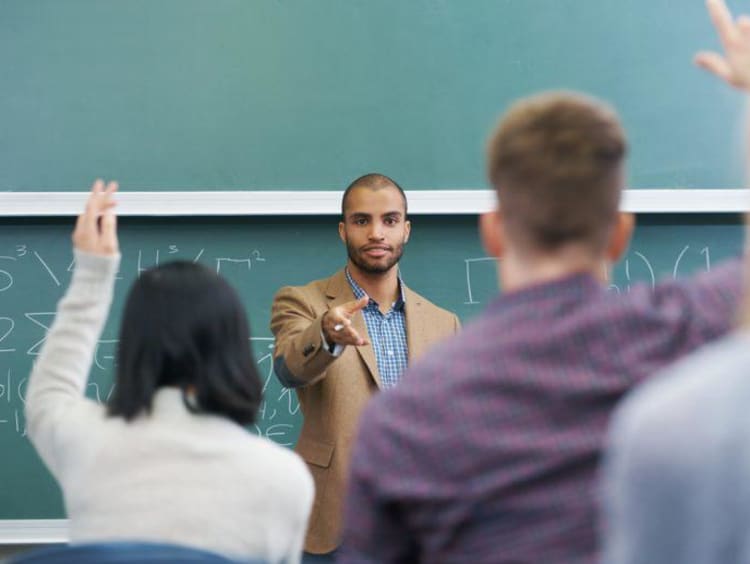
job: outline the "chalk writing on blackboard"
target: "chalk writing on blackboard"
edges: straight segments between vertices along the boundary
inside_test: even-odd
[[[602,270],[608,282],[608,290],[618,293],[628,293],[633,285],[640,283],[649,284],[653,289],[657,282],[657,275],[651,259],[645,254],[634,249],[623,259],[622,264],[624,279],[617,283],[611,280],[611,269],[609,265],[602,263]],[[484,303],[479,297],[476,286],[478,278],[485,286],[491,270],[493,276],[497,259],[490,257],[477,257],[464,259],[464,265],[466,285],[466,305],[479,305]],[[670,268],[672,279],[678,279],[696,272],[694,267],[687,272],[683,271],[683,264],[686,257],[692,255],[701,261],[700,270],[711,271],[711,253],[708,245],[698,248],[685,245],[678,252]],[[496,288],[492,288],[492,294],[496,293]]]

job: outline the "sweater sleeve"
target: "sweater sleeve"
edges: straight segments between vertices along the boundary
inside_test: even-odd
[[[75,251],[75,269],[68,290],[58,305],[55,320],[49,331],[39,356],[32,370],[26,394],[25,412],[29,437],[42,458],[53,473],[56,467],[56,452],[60,451],[60,436],[64,434],[71,411],[86,401],[84,394],[97,342],[106,320],[112,299],[114,282],[120,259],[119,255],[101,256]]]

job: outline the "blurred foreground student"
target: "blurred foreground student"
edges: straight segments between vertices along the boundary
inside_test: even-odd
[[[206,549],[240,559],[261,558],[271,562],[299,562],[314,486],[304,463],[294,453],[249,433],[242,427],[254,421],[262,391],[249,346],[249,329],[243,308],[233,289],[215,273],[197,264],[182,262],[155,267],[144,273],[133,283],[121,320],[114,396],[107,407],[83,397],[93,355],[110,307],[119,259],[114,202],[115,183],[96,182],[73,234],[76,263],[70,286],[61,303],[29,382],[26,403],[29,437],[63,490],[72,542],[131,540],[166,542]]]
[[[540,563],[581,563],[597,561],[596,471],[610,413],[624,393],[668,363],[727,332],[740,294],[740,267],[737,261],[686,282],[670,281],[655,286],[638,286],[625,296],[607,292],[604,264],[616,261],[627,248],[633,217],[617,213],[625,176],[626,138],[615,112],[601,102],[575,93],[548,93],[521,100],[506,113],[488,145],[488,174],[500,200],[499,209],[482,217],[479,229],[488,253],[498,258],[503,293],[463,332],[426,356],[406,374],[400,387],[373,399],[363,414],[353,456],[344,535],[343,562]]]
[[[684,564],[750,564],[750,359],[750,286],[746,277],[744,318],[739,331],[687,358],[629,397],[613,419],[605,475],[606,525],[605,562],[609,564],[679,563]],[[709,0],[708,6],[726,54],[700,54],[697,60],[699,64],[746,92],[750,91],[750,18],[744,16],[735,21],[722,0]]]

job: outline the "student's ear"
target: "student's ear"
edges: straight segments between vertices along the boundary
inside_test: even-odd
[[[479,231],[483,246],[488,255],[500,259],[504,252],[504,230],[502,212],[498,209],[493,211],[481,214],[479,218]]]
[[[619,260],[625,253],[628,247],[635,225],[635,216],[631,213],[619,212],[610,238],[607,250],[607,259],[613,263]]]
[[[406,220],[405,223],[405,231],[404,244],[408,243],[410,235],[411,225],[411,224],[410,220]]]
[[[339,222],[338,230],[340,238],[342,242],[346,243],[345,225],[343,221],[342,220],[341,222]]]

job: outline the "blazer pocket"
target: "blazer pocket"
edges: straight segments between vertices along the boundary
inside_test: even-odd
[[[318,441],[308,439],[299,442],[296,451],[307,463],[327,469],[330,465],[334,449],[334,445]]]

